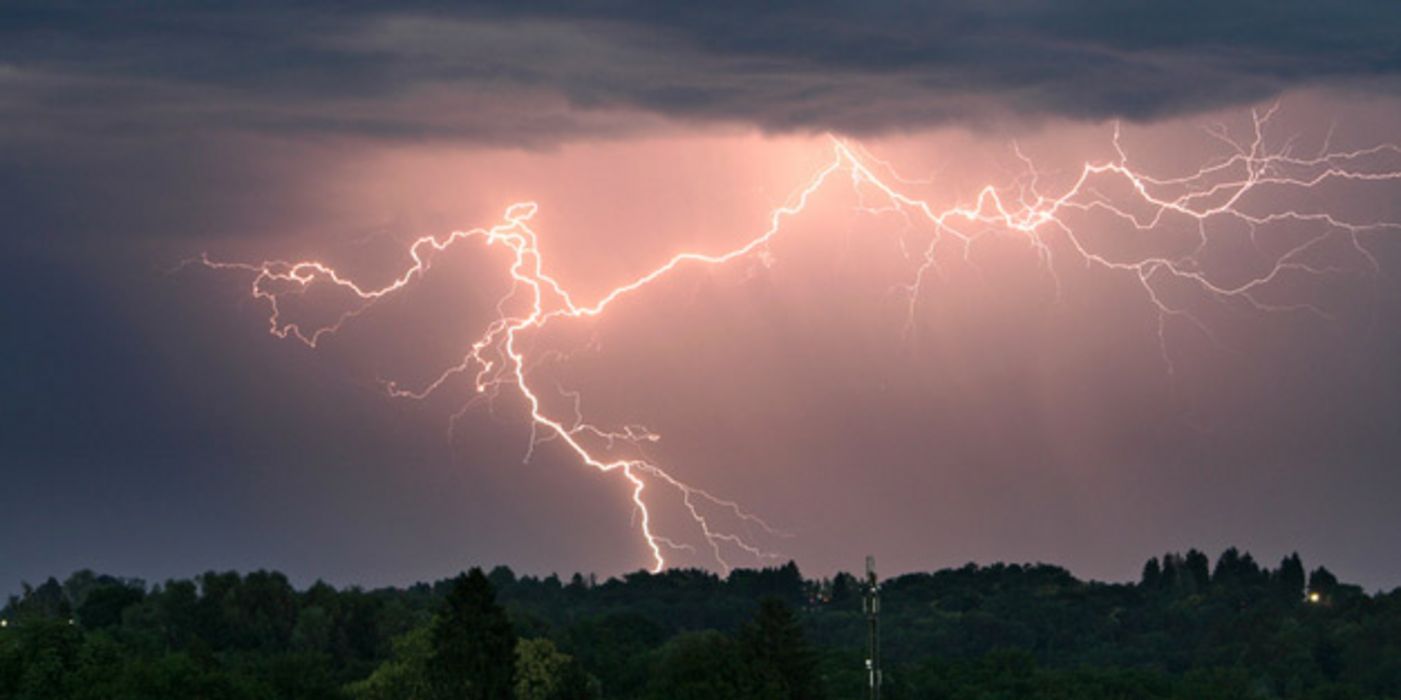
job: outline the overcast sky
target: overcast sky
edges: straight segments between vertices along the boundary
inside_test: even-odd
[[[249,274],[179,264],[206,251],[218,260],[321,259],[374,286],[404,271],[415,237],[499,223],[509,204],[531,199],[545,267],[581,299],[591,300],[685,250],[723,252],[765,231],[770,213],[834,157],[830,133],[847,139],[905,191],[943,207],[972,201],[984,184],[1024,194],[1031,160],[1043,194],[1070,188],[1084,163],[1115,161],[1115,123],[1131,166],[1166,180],[1229,157],[1253,136],[1251,114],[1279,106],[1261,138],[1268,151],[1303,157],[1401,142],[1401,7],[1391,2],[1148,3],[1024,2],[697,4],[622,1],[596,4],[302,3],[7,3],[0,15],[0,590],[85,568],[155,580],[220,568],[281,568],[299,581],[397,585],[500,562],[530,573],[593,571],[606,576],[651,565],[623,479],[590,471],[555,443],[530,448],[530,424],[516,395],[464,410],[471,384],[451,385],[425,403],[387,398],[381,380],[422,384],[461,358],[508,290],[500,249],[454,248],[416,286],[364,313],[315,350],[268,335],[268,305],[249,297]],[[758,513],[785,535],[745,534],[813,575],[857,567],[873,552],[890,573],[1001,560],[1057,562],[1088,578],[1132,579],[1146,558],[1170,549],[1243,547],[1271,565],[1293,551],[1371,589],[1401,586],[1401,326],[1401,229],[1329,236],[1258,292],[1274,312],[1087,264],[1056,235],[1050,260],[1024,236],[992,227],[969,251],[941,250],[939,267],[911,298],[912,258],[934,232],[895,213],[868,213],[873,193],[834,177],[761,255],[671,275],[594,321],[564,324],[530,343],[548,406],[612,428],[641,423],[662,436],[648,454],[678,477]],[[1144,234],[1106,217],[1081,216],[1074,231],[1111,260],[1171,257],[1228,286],[1265,275],[1287,250],[1321,231],[1299,222],[1250,228],[1219,219],[1200,230],[1177,219]],[[1401,220],[1401,181],[1336,177],[1315,188],[1265,187],[1244,204],[1253,211],[1303,210],[1361,224]],[[674,493],[652,487],[657,523],[680,544],[699,545]],[[1345,162],[1367,174],[1401,170],[1396,150]],[[290,310],[309,321],[345,310],[331,294]],[[1106,179],[1094,196],[1132,203],[1132,191]],[[676,565],[718,567],[705,553],[674,552]],[[1161,319],[1150,292],[1193,316]]]

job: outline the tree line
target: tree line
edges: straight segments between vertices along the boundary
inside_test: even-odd
[[[299,591],[280,572],[214,572],[155,585],[86,571],[21,589],[0,611],[0,698],[207,699],[479,700],[854,698],[865,694],[865,629],[859,580],[849,574],[806,580],[791,562],[781,567],[717,574],[698,570],[641,571],[610,579],[519,576],[506,567],[468,572],[433,584],[371,590],[316,583]],[[1333,700],[1401,697],[1401,589],[1371,595],[1319,568],[1307,573],[1297,554],[1264,568],[1248,554],[1229,548],[1213,562],[1197,550],[1151,558],[1137,583],[1084,582],[1057,566],[1001,564],[907,574],[882,582],[882,633],[886,698],[999,698],[1289,698]]]

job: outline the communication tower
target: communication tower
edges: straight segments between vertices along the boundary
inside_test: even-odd
[[[868,621],[869,635],[866,665],[869,677],[870,700],[879,700],[882,681],[880,664],[879,623],[880,600],[878,579],[875,569],[875,561],[873,556],[866,556],[866,582],[863,600],[863,609]]]

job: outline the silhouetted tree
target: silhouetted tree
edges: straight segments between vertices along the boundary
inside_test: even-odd
[[[1148,590],[1156,590],[1161,586],[1163,574],[1157,557],[1152,557],[1145,564],[1141,575],[1140,586]]]
[[[859,592],[859,583],[852,574],[845,572],[839,572],[832,578],[831,595],[831,604],[836,605],[844,605],[853,600]]]
[[[83,595],[83,601],[78,607],[76,613],[77,620],[86,628],[95,629],[115,626],[121,622],[123,610],[139,603],[145,598],[145,592],[141,589],[111,579],[109,583],[98,584]]]
[[[514,585],[517,581],[517,577],[510,567],[503,565],[498,565],[491,570],[487,577],[494,589],[498,591],[503,590]]]
[[[6,614],[20,620],[30,619],[39,620],[43,619],[65,621],[72,615],[72,608],[58,580],[52,577],[36,588],[26,583],[22,583],[22,594],[18,597],[11,597],[6,609]]]
[[[778,598],[766,598],[761,602],[754,619],[743,628],[740,634],[740,643],[746,659],[751,665],[759,697],[796,700],[813,700],[822,696],[821,683],[816,657],[809,645],[792,609]]]
[[[429,678],[434,697],[443,700],[506,700],[513,696],[516,636],[503,608],[496,604],[493,588],[480,569],[474,568],[453,580],[444,605],[435,618],[431,629],[432,653],[428,662]]]
[[[779,567],[773,567],[756,570],[746,570],[738,569],[731,571],[726,583],[742,594],[755,597],[775,597],[796,605],[803,597],[803,581],[799,570],[795,562],[790,561]]]
[[[569,583],[565,587],[565,591],[569,594],[571,598],[576,600],[581,598],[587,591],[588,585],[582,574],[576,572],[570,579]]]
[[[1278,570],[1274,576],[1277,589],[1286,599],[1296,601],[1303,597],[1306,581],[1304,567],[1298,553],[1292,553],[1291,555],[1283,559]]]
[[[1242,554],[1236,547],[1231,547],[1222,552],[1212,573],[1211,581],[1215,585],[1228,587],[1233,586],[1250,586],[1264,582],[1260,567],[1248,553]]]
[[[1308,580],[1307,587],[1310,592],[1315,592],[1325,596],[1330,595],[1338,585],[1338,579],[1328,569],[1320,566],[1310,573]]]
[[[1190,549],[1184,559],[1185,571],[1191,582],[1193,591],[1202,591],[1209,585],[1210,581],[1209,569],[1210,565],[1208,557],[1203,553],[1195,549]]]

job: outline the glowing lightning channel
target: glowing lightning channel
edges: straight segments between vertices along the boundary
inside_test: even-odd
[[[898,189],[920,181],[902,179],[891,166],[840,138],[831,138],[833,155],[786,204],[771,211],[766,230],[739,246],[721,253],[680,252],[646,274],[609,291],[592,304],[579,304],[546,269],[530,222],[538,209],[534,201],[510,205],[499,225],[419,238],[408,248],[412,264],[388,284],[367,289],[320,261],[243,263],[215,261],[204,255],[199,261],[208,268],[252,272],[251,296],[269,304],[269,332],[280,339],[292,338],[312,348],[376,302],[408,286],[426,274],[432,257],[465,240],[478,239],[511,251],[511,290],[496,304],[497,315],[459,361],[416,390],[385,382],[390,396],[423,400],[459,376],[471,376],[477,395],[491,398],[504,387],[519,393],[529,407],[532,435],[526,460],[542,442],[560,442],[583,463],[602,472],[619,472],[629,482],[638,525],[657,572],[666,566],[663,548],[695,553],[695,547],[656,532],[645,497],[648,481],[674,489],[717,564],[728,572],[727,550],[739,551],[762,563],[776,557],[743,535],[721,529],[714,520],[722,515],[773,536],[783,534],[738,504],[676,479],[641,451],[660,436],[637,424],[610,431],[584,421],[580,395],[559,389],[572,403],[573,415],[565,419],[546,412],[538,389],[531,384],[526,355],[519,343],[520,334],[557,320],[599,317],[615,302],[685,265],[716,266],[764,251],[785,221],[798,215],[835,174],[846,173],[858,195],[858,209],[870,214],[897,212],[911,224],[921,220],[935,230],[908,283],[909,327],[913,326],[922,284],[936,265],[936,252],[946,237],[958,243],[966,260],[971,246],[989,227],[1023,235],[1054,275],[1052,249],[1045,233],[1058,231],[1082,263],[1132,276],[1157,311],[1160,348],[1171,372],[1164,331],[1168,318],[1183,317],[1210,336],[1209,328],[1187,310],[1163,302],[1159,279],[1187,281],[1217,300],[1241,300],[1258,311],[1321,310],[1309,304],[1283,306],[1262,302],[1255,293],[1289,271],[1320,275],[1333,271],[1305,261],[1305,254],[1334,235],[1342,235],[1375,271],[1379,263],[1363,242],[1363,235],[1401,228],[1398,222],[1349,222],[1330,214],[1287,210],[1253,215],[1240,206],[1245,195],[1264,186],[1310,188],[1327,181],[1401,181],[1401,170],[1370,170],[1360,165],[1370,157],[1401,156],[1401,149],[1391,143],[1353,151],[1331,151],[1327,141],[1317,156],[1293,156],[1291,142],[1276,152],[1266,150],[1265,131],[1278,106],[1253,112],[1250,141],[1234,141],[1223,127],[1208,132],[1228,145],[1231,154],[1182,177],[1156,178],[1131,169],[1116,124],[1112,141],[1117,158],[1107,162],[1084,164],[1075,182],[1057,196],[1044,195],[1036,166],[1015,148],[1027,171],[1010,189],[982,187],[972,203],[941,210]],[[1293,221],[1319,225],[1320,232],[1277,256],[1267,272],[1234,284],[1219,283],[1200,270],[1194,256],[1207,244],[1206,222],[1220,217],[1237,220],[1255,229],[1278,222]],[[1171,216],[1195,221],[1200,244],[1191,254],[1175,258],[1151,256],[1125,262],[1093,250],[1060,215],[1066,211],[1105,212],[1138,231],[1152,231]],[[334,322],[311,329],[284,319],[279,299],[304,292],[319,281],[353,294],[359,303],[340,313]],[[1099,178],[1119,178],[1131,187],[1141,212],[1133,213],[1098,192],[1092,184]],[[641,456],[606,458],[619,444],[634,447]],[[524,294],[528,311],[511,313],[506,308]],[[867,204],[867,195],[879,196],[881,206]]]

